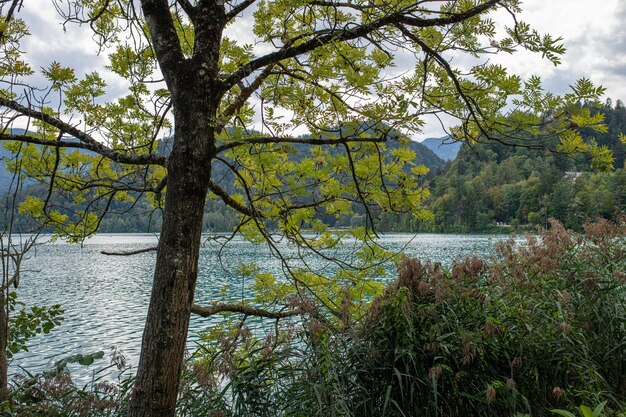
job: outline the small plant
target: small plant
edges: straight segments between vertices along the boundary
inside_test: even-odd
[[[9,292],[7,299],[7,309],[11,315],[9,320],[8,327],[7,357],[12,359],[12,356],[20,351],[28,351],[28,341],[40,333],[47,334],[55,327],[61,324],[64,311],[59,304],[48,307],[31,306],[28,310],[18,301],[16,292]]]
[[[100,351],[84,354],[73,355],[56,362],[52,368],[40,374],[34,374],[18,375],[14,377],[11,391],[7,400],[0,403],[0,415],[24,417],[40,416],[53,417],[120,417],[124,415],[129,392],[134,378],[128,376],[130,368],[126,365],[126,361],[121,352],[113,347],[111,354],[111,364],[93,372],[92,380],[84,386],[77,385],[72,379],[67,367],[70,364],[89,366],[104,356],[104,352]],[[113,369],[119,372],[118,381],[110,381],[110,374]]]
[[[592,410],[588,407],[584,405],[579,406],[580,414],[584,417],[600,417],[603,415],[603,411],[608,401],[604,401],[598,405]],[[577,417],[575,414],[565,410],[558,409],[554,409],[550,412],[565,417]]]

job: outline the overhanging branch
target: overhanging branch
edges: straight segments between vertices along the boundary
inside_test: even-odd
[[[240,3],[234,6],[233,7],[226,15],[226,17],[227,21],[231,20],[241,13],[247,8],[256,2],[256,0],[245,0]]]
[[[155,251],[157,250],[157,247],[148,247],[150,248],[145,248],[133,251],[117,252],[101,251],[101,254],[111,256],[129,256]]]
[[[137,154],[124,154],[113,150],[99,143],[94,144],[81,142],[72,142],[41,139],[27,135],[12,135],[4,133],[0,133],[0,141],[14,141],[39,145],[55,148],[63,148],[82,149],[91,151],[106,158],[118,163],[130,165],[155,165],[166,166],[166,158],[160,155],[150,154],[141,155]]]
[[[265,68],[249,86],[242,88],[238,96],[234,100],[223,112],[220,118],[221,122],[216,129],[219,133],[224,127],[230,117],[243,107],[243,106],[254,92],[260,87],[263,82],[272,72],[274,65],[270,65]]]
[[[251,208],[245,206],[237,201],[227,192],[217,184],[211,180],[209,183],[209,190],[221,198],[224,203],[228,206],[234,209],[240,213],[245,215],[249,217],[256,217],[258,214],[254,212]]]
[[[227,91],[243,79],[263,67],[310,52],[331,42],[343,42],[365,37],[371,33],[386,26],[401,23],[413,27],[425,27],[444,26],[460,22],[480,14],[500,3],[503,0],[489,0],[465,12],[444,17],[426,19],[418,17],[410,16],[406,9],[387,15],[371,22],[371,23],[350,28],[346,26],[339,30],[313,32],[310,39],[294,46],[287,42],[285,46],[279,50],[254,59],[226,77],[222,85],[223,91]]]
[[[39,120],[79,140],[81,142],[68,142],[45,140],[26,135],[14,135],[2,134],[0,140],[15,140],[48,146],[61,147],[80,148],[90,150],[116,162],[121,163],[135,165],[140,165],[151,164],[164,166],[166,162],[165,157],[152,154],[142,155],[121,153],[110,148],[101,143],[87,133],[64,121],[58,118],[40,111],[22,105],[15,101],[0,97],[0,105],[16,112],[19,114]]]

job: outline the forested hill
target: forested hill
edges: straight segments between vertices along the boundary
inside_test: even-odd
[[[229,209],[218,199],[209,199],[206,204],[203,222],[203,231],[231,231],[238,221],[234,213]],[[429,178],[437,175],[442,172],[445,167],[445,162],[429,149],[420,143],[413,141],[407,141],[407,147],[416,154],[413,160],[414,165],[424,165],[430,169]],[[346,227],[352,224],[361,224],[365,218],[364,212],[351,216],[341,216],[337,218],[333,216],[326,216],[323,220],[332,227]],[[226,171],[223,165],[217,165],[213,168],[216,178],[222,178],[220,185],[230,192],[238,192],[234,187],[234,178],[231,172]],[[310,156],[310,145],[291,145],[294,151],[291,156],[298,163],[302,158]],[[124,218],[109,217],[103,224],[104,230],[119,231],[118,226],[120,221],[124,221]],[[388,152],[401,146],[401,142],[394,138],[386,143]],[[335,147],[330,151],[344,153],[341,147]],[[386,220],[383,218],[382,226],[386,230]]]
[[[435,217],[434,222],[428,225],[421,225],[421,229],[440,232],[464,232],[509,231],[511,226],[526,225],[544,225],[550,217],[555,218],[571,228],[579,228],[585,220],[599,217],[613,218],[621,212],[626,212],[626,173],[624,165],[626,146],[619,139],[619,132],[626,132],[626,109],[619,100],[615,107],[608,105],[597,110],[605,114],[605,120],[608,130],[605,134],[593,134],[599,145],[606,145],[613,151],[615,159],[614,170],[608,173],[590,172],[588,161],[560,155],[547,151],[534,151],[524,148],[509,147],[498,144],[463,146],[458,156],[448,167],[443,174],[431,180],[429,184],[432,194],[428,204]]]
[[[126,203],[115,201],[111,203],[109,214],[104,217],[100,225],[99,231],[105,233],[154,232],[160,230],[161,216],[160,212],[154,210],[145,197],[142,196],[132,203]],[[218,199],[208,199],[205,208],[203,231],[232,231],[238,222],[234,213],[230,210]],[[413,161],[414,165],[425,165],[430,169],[433,175],[443,170],[445,162],[429,149],[418,142],[408,141],[406,146],[416,155]],[[237,193],[234,174],[226,169],[224,165],[216,164],[213,168],[214,175],[218,180],[220,186],[231,193]],[[46,195],[47,189],[46,184],[33,182],[25,185],[19,194],[18,201],[25,199],[27,194],[42,197]],[[290,145],[291,151],[289,156],[297,162],[310,155],[310,145]],[[5,169],[4,160],[0,160],[0,196],[6,190],[13,175]],[[355,220],[345,215],[339,219],[332,217],[324,220],[334,226],[349,226],[351,222],[358,221],[362,216],[357,215]],[[28,231],[34,226],[26,218],[19,218],[17,224],[21,230]],[[158,148],[161,153],[165,154],[169,153],[169,139],[159,140]],[[386,143],[388,152],[401,146],[401,141],[395,137]],[[0,157],[10,158],[12,156],[0,145]],[[330,152],[345,152],[342,147],[329,147]],[[0,207],[0,218],[4,218],[2,212],[6,207]],[[24,131],[16,131],[17,135]]]

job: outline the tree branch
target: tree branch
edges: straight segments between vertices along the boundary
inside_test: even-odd
[[[117,252],[101,251],[101,254],[105,255],[114,256],[129,256],[155,251],[157,250],[157,247],[148,247],[150,248],[145,248],[132,251]]]
[[[240,213],[245,215],[249,217],[254,217],[258,215],[250,208],[245,206],[234,199],[227,192],[214,182],[211,180],[209,183],[209,190],[221,198],[224,203],[228,206],[232,208]]]
[[[347,8],[362,11],[370,9],[380,8],[382,6],[378,4],[360,4],[362,5],[352,3],[352,1],[343,2],[339,1],[329,1],[317,0],[313,0],[308,3],[311,5],[326,7],[335,8]]]
[[[366,230],[368,221],[369,222],[371,230],[376,234],[374,227],[373,217],[366,199],[362,191],[360,186],[360,182],[357,175],[355,166],[354,161],[352,157],[351,151],[347,143],[344,143],[344,145],[349,164],[350,170],[353,180],[357,194],[366,212],[367,221],[366,222]]]
[[[291,317],[302,314],[301,310],[296,310],[272,311],[262,309],[240,304],[231,304],[217,303],[210,307],[205,307],[195,304],[192,305],[191,312],[202,317],[208,317],[220,313],[226,312],[244,314],[249,316],[253,316],[276,319]]]
[[[188,1],[190,0],[176,0],[177,4],[179,4],[183,10],[191,20],[195,17],[193,17],[195,11],[195,7]]]
[[[41,139],[26,135],[12,135],[4,133],[0,133],[0,141],[15,141],[40,145],[56,148],[68,148],[89,150],[115,162],[128,165],[155,165],[166,166],[166,158],[162,156],[153,154],[140,155],[136,154],[125,154],[114,151],[100,143],[92,144],[80,142],[71,142],[57,141]]]
[[[244,145],[257,144],[264,144],[287,143],[297,144],[320,145],[334,145],[364,142],[382,143],[387,141],[387,139],[378,137],[379,138],[350,138],[352,137],[333,139],[302,139],[283,137],[259,137],[257,138],[252,138],[241,141],[231,142],[220,146],[216,148],[216,153],[220,153],[233,148]]]
[[[177,87],[178,70],[185,59],[175,26],[170,13],[170,7],[167,0],[141,0],[142,9],[159,65],[171,92],[176,93]]]
[[[248,86],[242,88],[239,95],[235,99],[222,113],[220,117],[221,123],[216,127],[216,131],[220,132],[228,122],[228,119],[244,105],[252,94],[259,88],[265,79],[271,74],[275,64],[271,64],[264,68],[264,69],[254,81]]]
[[[470,9],[463,13],[450,14],[446,17],[442,17],[430,19],[426,19],[410,16],[402,13],[398,21],[413,27],[421,27],[444,26],[461,22],[478,15],[502,2],[502,0],[489,0],[484,3]]]
[[[233,7],[226,15],[226,21],[229,21],[236,17],[239,13],[241,13],[247,8],[256,2],[256,0],[245,0]]]
[[[400,31],[408,38],[420,46],[425,53],[433,58],[446,72],[451,79],[455,87],[455,89],[463,101],[471,116],[482,133],[489,137],[490,137],[488,130],[483,127],[478,115],[483,116],[480,108],[471,97],[466,94],[459,81],[457,76],[448,62],[437,52],[431,48],[424,42],[408,30],[401,25],[397,25]]]
[[[289,44],[279,50],[260,57],[251,61],[226,77],[223,83],[223,91],[227,91],[243,79],[262,67],[315,50],[331,42],[352,40],[366,36],[375,31],[389,25],[401,23],[414,27],[425,27],[442,26],[457,23],[480,14],[501,2],[503,0],[489,0],[484,3],[472,8],[466,12],[445,17],[426,19],[417,17],[407,16],[407,11],[403,10],[389,14],[370,23],[352,28],[345,27],[340,30],[327,30],[311,33],[312,38],[295,46],[288,46]]]

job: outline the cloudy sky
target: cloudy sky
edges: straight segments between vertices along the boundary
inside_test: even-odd
[[[529,23],[540,32],[548,32],[556,36],[561,36],[568,51],[560,66],[555,67],[535,54],[521,53],[512,56],[502,55],[492,58],[493,62],[501,63],[523,77],[535,74],[542,77],[547,88],[557,93],[563,93],[574,80],[583,77],[589,78],[595,83],[602,84],[607,90],[606,96],[615,100],[621,98],[626,100],[626,16],[626,0],[591,1],[587,0],[525,0],[522,4],[524,11],[520,19]],[[50,0],[27,0],[20,15],[27,21],[33,34],[24,45],[28,61],[36,68],[47,66],[53,59],[76,69],[78,75],[101,68],[104,58],[94,58],[94,49],[88,30],[68,26],[64,34]],[[125,81],[114,77],[106,77],[113,94],[122,94],[125,88]],[[416,139],[433,136],[439,136],[443,133],[437,124],[429,123]]]
[[[529,23],[541,32],[548,32],[556,36],[561,36],[567,49],[562,65],[555,67],[534,54],[522,53],[512,56],[500,56],[500,61],[523,76],[534,74],[542,76],[547,87],[557,92],[564,92],[573,79],[586,77],[607,88],[607,96],[616,99],[621,98],[626,100],[626,24],[626,0],[604,0],[600,1],[578,0],[527,0],[523,2],[524,11],[520,19]]]

